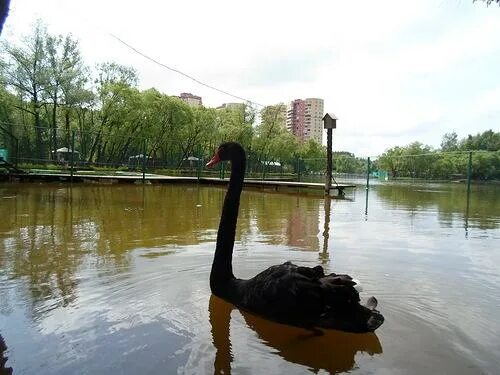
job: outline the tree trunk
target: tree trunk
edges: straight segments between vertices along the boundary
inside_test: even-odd
[[[104,162],[105,158],[106,149],[108,144],[108,141],[105,141],[103,145],[100,148],[99,146],[97,157],[97,161],[102,162]]]
[[[100,141],[100,132],[101,134],[100,130],[96,135],[96,137],[93,142],[91,147],[89,155],[88,160],[90,163],[92,161],[97,148]]]
[[[39,110],[40,110],[38,103],[38,99],[36,90],[34,90],[33,101],[33,106],[35,125],[36,142],[37,158],[39,159],[43,159],[43,144],[42,131],[41,127]]]
[[[84,130],[85,113],[85,109],[81,107],[81,111],[77,110],[78,126],[79,131],[80,135],[80,148],[81,156],[87,155],[86,154],[86,139],[84,135]]]

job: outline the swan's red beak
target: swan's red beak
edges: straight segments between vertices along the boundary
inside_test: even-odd
[[[212,168],[221,161],[218,151],[215,154],[206,165],[207,168]]]

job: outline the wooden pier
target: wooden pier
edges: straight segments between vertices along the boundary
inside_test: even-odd
[[[71,180],[76,183],[100,183],[105,184],[128,183],[142,184],[144,182],[148,184],[155,183],[195,183],[216,185],[227,184],[230,178],[223,179],[212,177],[195,177],[169,176],[145,173],[147,174],[130,172],[109,174],[105,175],[86,171],[77,171],[72,174],[68,172],[32,171],[33,172],[21,174],[13,173],[9,175],[11,180],[22,181],[72,182]],[[266,180],[248,178],[243,181],[245,185],[251,187],[269,188],[277,190],[289,188],[306,189],[324,190],[326,186],[322,183]],[[335,184],[331,186],[330,194],[335,195],[344,195],[345,189],[357,187],[353,184]]]

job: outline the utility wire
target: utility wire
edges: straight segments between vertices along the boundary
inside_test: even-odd
[[[79,14],[75,15],[73,11],[66,7],[66,5],[62,0],[60,4],[62,8],[64,8],[66,13],[73,17],[90,24],[95,25],[97,29],[111,37],[137,54],[150,61],[168,70],[172,71],[189,79],[200,85],[201,85],[236,99],[241,100],[259,107],[266,107],[264,105],[254,101],[231,93],[204,82],[192,76],[177,69],[167,65],[153,58],[141,51],[110,31],[94,20],[91,20],[86,17]]]
[[[223,90],[211,85],[201,81],[194,77],[179,70],[162,63],[155,59],[147,55],[125,41],[111,32],[107,32],[107,34],[131,50],[148,60],[160,66],[183,76],[201,85],[224,94],[232,97],[261,107],[265,107],[264,105],[248,99],[232,94],[227,91]]]

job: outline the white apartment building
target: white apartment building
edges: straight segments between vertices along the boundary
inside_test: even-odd
[[[322,121],[324,110],[324,103],[323,99],[315,98],[305,98],[304,129],[304,140],[312,139],[316,141],[317,143],[322,144],[323,132],[323,125]]]

